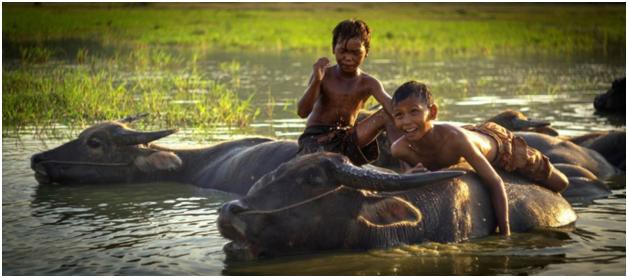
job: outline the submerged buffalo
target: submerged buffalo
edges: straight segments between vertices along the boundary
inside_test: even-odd
[[[569,141],[586,148],[594,150],[599,153],[610,163],[614,166],[624,171],[625,171],[626,161],[626,131],[601,131],[599,132],[593,132],[583,135],[570,138]]]
[[[440,181],[416,181],[409,187],[401,181],[390,183],[393,179],[378,171],[370,171],[351,165],[346,157],[330,153],[317,153],[296,158],[284,164],[255,183],[246,196],[225,204],[219,211],[218,227],[221,234],[232,241],[223,248],[230,259],[249,259],[334,249],[355,249],[360,250],[389,247],[428,241],[445,242],[455,242],[492,235],[495,231],[496,223],[488,191],[475,174],[470,173],[452,180]],[[538,228],[560,227],[573,223],[577,216],[567,201],[559,195],[516,176],[503,174],[509,199],[510,223],[513,232],[523,232]]]
[[[110,121],[93,125],[82,132],[77,138],[54,149],[33,155],[31,159],[31,167],[35,172],[35,177],[40,184],[86,184],[119,183],[136,183],[158,181],[170,181],[191,184],[244,195],[255,181],[281,164],[295,157],[298,145],[291,141],[278,141],[268,138],[249,138],[222,143],[212,147],[195,149],[169,149],[150,142],[174,133],[175,129],[152,132],[141,132],[130,129],[125,125],[130,121]]]
[[[549,158],[552,163],[557,164],[568,164],[584,168],[594,174],[599,180],[605,180],[614,176],[624,174],[619,169],[612,165],[599,153],[591,149],[580,146],[570,141],[556,137],[534,132],[516,132],[515,134],[522,137],[528,145],[537,149]],[[616,146],[612,148],[618,148],[621,146]]]
[[[616,114],[626,116],[626,78],[624,77],[613,81],[610,89],[605,93],[599,95],[595,97],[594,102],[594,107],[598,112],[605,113]]]
[[[625,150],[626,142],[625,131],[605,131],[593,132],[579,136],[572,137],[560,136],[556,130],[550,127],[551,123],[544,121],[532,120],[520,111],[506,110],[491,118],[487,121],[495,122],[512,131],[523,131],[540,133],[555,136],[559,139],[571,142],[579,146],[596,151],[600,154],[612,165],[620,169],[625,170]],[[545,146],[549,144],[557,147],[559,140],[545,137],[543,138],[537,138],[528,144],[539,144],[539,146]],[[558,149],[577,149],[577,147],[568,146],[570,147],[559,146]],[[572,159],[571,162],[578,163],[587,160],[585,156],[583,160],[576,160]],[[584,152],[580,150],[575,151],[579,153]],[[563,143],[563,145],[568,145],[568,143]],[[549,158],[552,159],[552,153]],[[592,160],[598,160],[596,157]]]

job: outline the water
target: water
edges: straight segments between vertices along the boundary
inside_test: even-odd
[[[2,267],[4,275],[248,275],[252,274],[351,275],[485,275],[502,274],[525,275],[624,275],[626,271],[625,178],[620,181],[609,198],[573,205],[579,217],[574,227],[557,230],[516,234],[507,239],[495,236],[454,244],[425,244],[365,252],[338,251],[249,262],[227,262],[221,247],[228,242],[218,234],[216,225],[217,209],[223,202],[234,199],[234,195],[187,185],[167,183],[126,185],[38,186],[29,167],[29,158],[32,154],[61,144],[62,140],[47,139],[43,141],[34,138],[27,129],[20,138],[2,137],[2,224]],[[382,57],[372,54],[364,68],[382,81],[389,94],[405,80],[416,79],[432,85],[441,109],[438,120],[465,123],[477,122],[508,108],[522,110],[533,118],[551,121],[561,134],[576,135],[598,130],[625,129],[625,117],[614,118],[595,115],[591,102],[594,95],[606,90],[613,78],[625,75],[625,64],[602,58],[565,59],[507,58],[470,58],[447,61],[390,56]],[[302,93],[315,57],[306,55],[229,55],[217,53],[201,61],[205,77],[231,82],[232,76],[217,74],[219,62],[238,61],[241,65],[238,92],[244,95],[256,93],[255,105],[265,111],[272,107],[272,113],[264,112],[247,131],[219,129],[209,134],[203,144],[241,137],[244,133],[295,139],[303,128],[305,121],[296,117],[294,102]],[[183,129],[181,133],[162,140],[162,144],[199,145],[186,135],[189,130]],[[268,91],[274,96],[275,104],[267,102]]]

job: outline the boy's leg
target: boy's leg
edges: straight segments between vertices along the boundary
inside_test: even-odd
[[[551,168],[550,174],[547,180],[542,183],[545,187],[555,192],[562,192],[568,187],[569,183],[569,182],[566,176],[559,170],[552,165]]]
[[[361,148],[367,145],[373,141],[385,127],[388,123],[392,123],[392,119],[388,115],[383,109],[381,109],[369,116],[365,119],[356,124],[355,128],[357,135],[358,140],[357,145]]]
[[[520,137],[515,137],[513,140],[513,153],[512,158],[518,166],[517,172],[527,177],[545,187],[555,192],[561,192],[565,190],[569,184],[567,177],[558,169],[554,167],[547,156],[543,155],[539,150],[526,145],[524,140]]]

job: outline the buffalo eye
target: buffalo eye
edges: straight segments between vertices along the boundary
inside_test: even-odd
[[[91,139],[87,141],[87,145],[91,148],[97,148],[101,147],[101,142],[97,140],[93,139]]]

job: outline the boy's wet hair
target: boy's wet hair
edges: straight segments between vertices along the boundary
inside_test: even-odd
[[[400,102],[410,97],[415,96],[419,98],[429,107],[434,103],[432,94],[430,89],[425,84],[415,81],[408,81],[400,86],[394,93],[392,99],[393,106]]]
[[[333,29],[332,52],[340,39],[345,41],[354,38],[359,38],[363,43],[367,53],[368,53],[370,46],[371,32],[369,26],[363,21],[355,18],[342,21]]]

